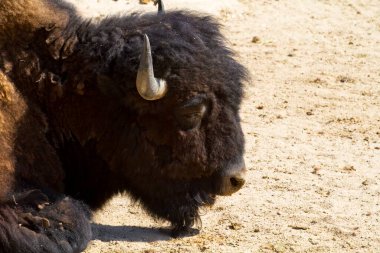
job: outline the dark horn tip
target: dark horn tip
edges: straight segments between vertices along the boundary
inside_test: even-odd
[[[157,5],[158,3],[158,14],[165,14],[165,10],[163,2],[160,0],[156,0],[154,4]]]

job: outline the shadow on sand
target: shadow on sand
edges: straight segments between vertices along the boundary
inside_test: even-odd
[[[145,242],[165,241],[171,239],[170,234],[170,230],[165,228],[152,228],[148,227],[128,226],[115,226],[92,223],[92,227],[93,235],[93,240],[99,240],[104,242],[115,241]]]

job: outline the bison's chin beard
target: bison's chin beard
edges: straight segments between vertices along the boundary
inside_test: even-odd
[[[197,187],[191,187],[195,185],[183,184],[173,184],[173,185],[166,183],[163,187],[157,188],[146,195],[138,194],[131,194],[138,197],[137,199],[152,217],[165,220],[171,222],[171,236],[176,237],[190,235],[198,232],[201,227],[200,209],[212,206],[215,202],[216,195],[208,192]],[[196,225],[196,230],[192,227]]]
[[[172,213],[176,219],[170,220],[172,224],[171,237],[177,237],[192,234],[195,232],[198,233],[201,228],[202,224],[201,218],[199,214],[199,210],[203,207],[208,207],[212,206],[215,202],[215,194],[210,194],[203,192],[198,192],[191,195],[186,195],[187,201],[187,205],[182,205],[177,209],[171,210],[175,212]],[[198,229],[193,228],[194,225],[197,225]]]

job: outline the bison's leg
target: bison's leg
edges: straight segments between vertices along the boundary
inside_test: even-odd
[[[68,197],[64,198],[62,197],[50,202],[46,196],[39,191],[29,191],[25,193],[15,195],[6,203],[0,205],[0,252],[37,253],[45,252],[54,253],[62,253],[81,252],[86,246],[91,237],[91,229],[89,221],[90,212],[83,204]]]

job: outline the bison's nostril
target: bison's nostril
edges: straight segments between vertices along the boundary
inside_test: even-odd
[[[239,189],[244,185],[245,181],[243,178],[239,177],[232,177],[230,178],[230,182],[232,186],[232,187],[236,188],[240,188]]]

